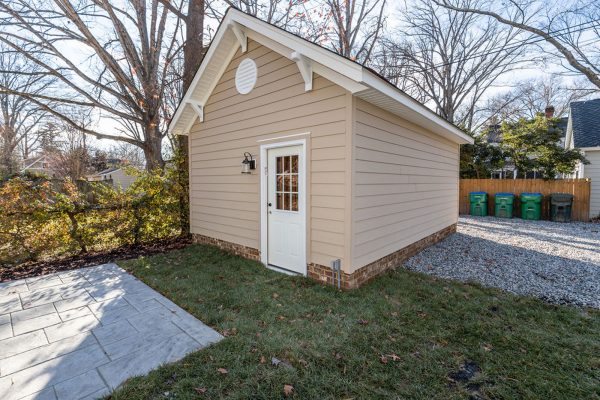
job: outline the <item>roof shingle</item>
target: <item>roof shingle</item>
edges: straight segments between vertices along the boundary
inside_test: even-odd
[[[574,146],[579,148],[592,147],[596,147],[600,146],[600,98],[592,100],[573,102],[570,105],[573,128],[573,140]]]

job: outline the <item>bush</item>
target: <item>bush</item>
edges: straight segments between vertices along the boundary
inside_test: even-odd
[[[182,187],[176,178],[176,172],[168,168],[164,171],[142,172],[131,169],[128,173],[136,175],[137,179],[127,190],[116,189],[100,182],[94,183],[50,180],[45,178],[25,177],[15,177],[5,182],[0,188],[0,265],[12,265],[34,260],[44,260],[94,251],[103,251],[126,245],[145,243],[176,236],[181,233],[181,208],[188,206],[181,202]]]

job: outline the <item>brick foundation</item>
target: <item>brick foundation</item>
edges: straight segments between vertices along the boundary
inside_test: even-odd
[[[362,267],[350,274],[346,273],[342,271],[341,282],[341,287],[346,290],[357,288],[377,276],[388,270],[396,268],[409,258],[428,247],[442,240],[455,232],[457,228],[456,224],[453,224],[412,244]],[[197,234],[193,234],[193,242],[200,244],[207,244],[216,246],[233,254],[252,260],[260,261],[260,250],[225,241]],[[331,267],[311,263],[307,265],[308,277],[317,281],[331,285],[337,286],[337,278],[334,280]]]
[[[198,234],[192,234],[193,242],[199,244],[206,244],[215,246],[220,248],[235,255],[237,255],[251,260],[260,261],[260,254],[259,250],[245,246],[222,240]]]
[[[351,274],[346,273],[342,271],[341,278],[341,287],[346,290],[357,288],[378,275],[388,270],[396,268],[409,258],[426,248],[442,240],[456,231],[456,223],[401,249],[360,268]],[[337,286],[337,276],[334,283],[331,267],[328,267],[312,263],[308,265],[308,276],[313,279],[317,280],[324,283]]]

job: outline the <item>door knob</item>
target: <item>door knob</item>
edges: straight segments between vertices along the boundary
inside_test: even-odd
[[[268,205],[268,207],[271,207],[272,205],[273,204],[269,202]]]

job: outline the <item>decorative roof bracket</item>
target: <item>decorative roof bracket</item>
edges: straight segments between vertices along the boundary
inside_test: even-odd
[[[230,28],[237,38],[240,44],[242,52],[244,53],[247,51],[247,47],[248,39],[247,35],[238,23],[233,21],[229,23],[228,27]]]
[[[305,91],[311,91],[313,87],[313,70],[311,62],[308,58],[298,52],[293,52],[291,55],[291,59],[296,62],[300,72],[305,82]]]
[[[187,103],[190,104],[195,111],[199,118],[200,122],[204,122],[204,107],[200,102],[193,100],[187,100]]]

